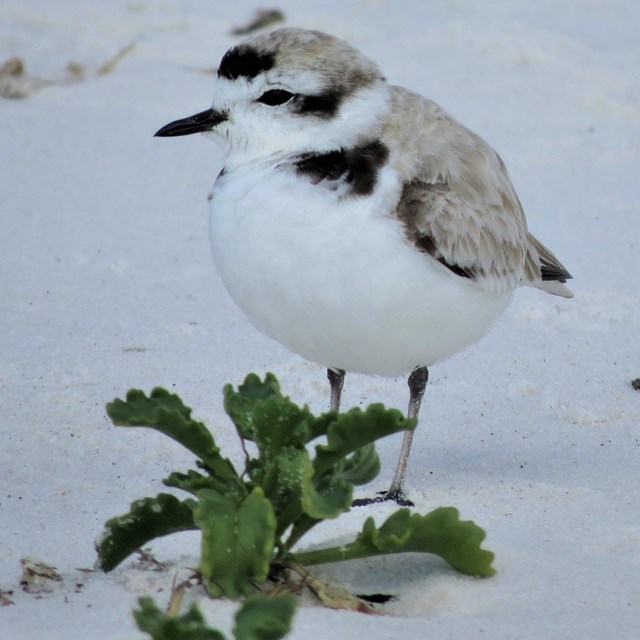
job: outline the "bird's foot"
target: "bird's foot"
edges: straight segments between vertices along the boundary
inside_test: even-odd
[[[352,507],[367,506],[372,504],[390,501],[396,502],[397,506],[407,507],[411,507],[415,506],[412,501],[404,497],[404,492],[401,489],[378,492],[376,496],[372,498],[363,498],[357,499],[352,502]]]

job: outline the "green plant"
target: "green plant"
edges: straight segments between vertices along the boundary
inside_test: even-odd
[[[289,632],[295,609],[295,599],[289,593],[274,597],[256,596],[246,600],[236,613],[233,634],[235,640],[279,640]],[[174,616],[161,611],[150,597],[139,598],[139,609],[134,611],[134,617],[139,629],[149,634],[153,640],[225,640],[225,636],[219,631],[208,626],[195,603],[185,614]]]
[[[244,470],[239,474],[229,460],[223,457],[207,427],[191,418],[191,411],[178,396],[156,387],[148,397],[140,390],[129,390],[125,401],[118,399],[106,406],[108,414],[116,426],[148,426],[168,435],[197,456],[197,470],[172,473],[163,484],[188,492],[192,496],[183,500],[166,493],[133,502],[129,513],[109,520],[97,545],[99,569],[110,571],[135,550],[156,537],[188,529],[202,530],[200,572],[211,595],[238,598],[248,595],[267,580],[273,570],[291,563],[306,565],[409,551],[436,553],[461,572],[481,576],[493,575],[492,553],[479,547],[486,534],[472,522],[460,520],[456,508],[442,507],[422,517],[403,507],[393,514],[378,528],[371,517],[351,544],[310,551],[294,551],[294,547],[309,530],[323,520],[337,517],[350,509],[354,485],[369,483],[379,473],[380,465],[374,446],[375,440],[416,425],[397,411],[375,403],[365,410],[353,409],[344,413],[329,412],[316,417],[281,394],[277,378],[268,373],[264,380],[251,373],[237,390],[226,384],[224,391],[224,406],[242,441],[245,453]],[[307,447],[319,438],[313,458]],[[249,454],[246,443],[255,443],[255,455]]]

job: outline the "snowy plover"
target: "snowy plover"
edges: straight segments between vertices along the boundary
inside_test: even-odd
[[[177,136],[210,131],[227,146],[224,166],[211,191],[211,240],[215,261],[229,294],[259,330],[305,358],[328,366],[332,409],[338,409],[345,371],[392,376],[409,373],[409,417],[418,414],[430,366],[480,339],[506,307],[512,291],[523,284],[565,297],[573,295],[563,283],[571,276],[554,255],[528,232],[524,213],[501,158],[484,140],[452,118],[436,104],[404,88],[388,84],[377,65],[341,39],[313,31],[285,27],[250,39],[228,50],[218,68],[213,108],[164,126],[156,136]],[[406,431],[397,469],[387,497],[400,501],[413,433]]]

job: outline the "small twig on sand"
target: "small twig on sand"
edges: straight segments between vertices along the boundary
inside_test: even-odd
[[[97,75],[106,75],[112,72],[120,61],[126,56],[132,52],[135,47],[135,42],[132,42],[119,50],[116,54],[109,59],[100,66],[97,71]]]

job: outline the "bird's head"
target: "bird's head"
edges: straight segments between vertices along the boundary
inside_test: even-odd
[[[377,65],[345,42],[323,33],[294,28],[284,28],[254,37],[233,47],[224,55],[218,68],[212,107],[195,115],[172,122],[160,129],[155,135],[163,137],[178,136],[201,132],[212,132],[226,141],[229,151],[250,159],[259,157],[313,150],[319,152],[348,147],[379,135],[389,101],[388,86]]]

